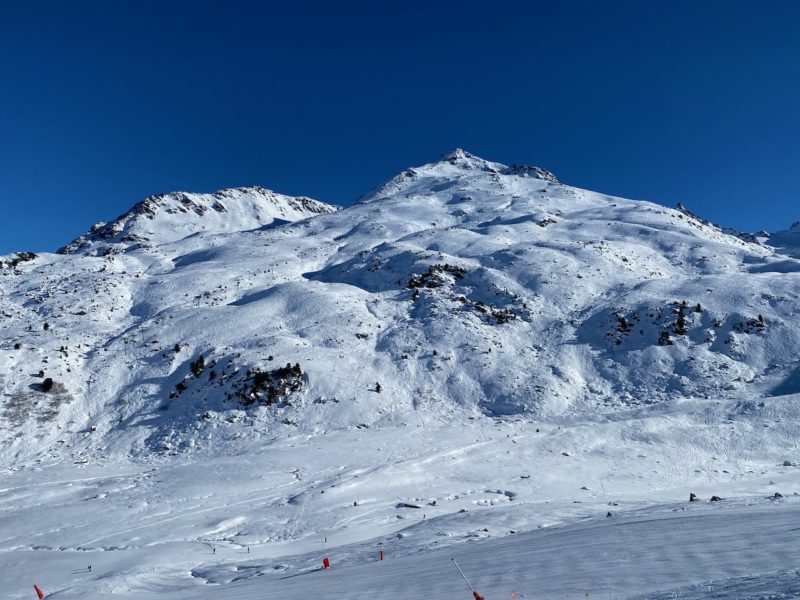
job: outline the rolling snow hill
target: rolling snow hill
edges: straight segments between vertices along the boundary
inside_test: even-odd
[[[100,223],[55,254],[0,256],[0,517],[0,573],[30,579],[32,555],[60,573],[79,554],[107,564],[101,591],[143,597],[175,581],[177,597],[202,581],[226,585],[234,579],[206,573],[200,548],[255,549],[253,572],[311,567],[287,555],[317,556],[320,537],[357,554],[378,538],[407,554],[432,552],[436,547],[604,515],[609,503],[630,510],[685,498],[689,491],[747,497],[800,488],[794,470],[800,421],[795,407],[800,386],[800,241],[797,230],[747,237],[710,224],[690,212],[565,186],[540,167],[500,165],[458,150],[433,163],[405,170],[346,209],[257,188],[152,196],[109,224]],[[65,595],[96,592],[97,577],[64,573],[52,578]],[[232,553],[221,568],[251,569]],[[168,577],[152,575],[157,559],[169,562]],[[177,547],[190,564],[163,557]],[[27,597],[26,579],[11,597]],[[674,584],[694,586],[699,574]]]

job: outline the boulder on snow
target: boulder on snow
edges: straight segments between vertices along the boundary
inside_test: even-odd
[[[718,496],[715,495],[711,497],[710,501],[713,502],[717,502],[723,500]]]

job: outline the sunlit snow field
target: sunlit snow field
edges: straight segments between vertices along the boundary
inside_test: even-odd
[[[248,597],[392,598],[400,594],[438,598],[469,597],[469,591],[449,561],[457,557],[485,597],[582,598],[676,597],[753,597],[765,590],[791,597],[800,586],[796,573],[800,480],[795,466],[783,466],[783,456],[794,457],[797,431],[774,427],[796,416],[797,396],[766,400],[771,408],[760,417],[699,425],[698,411],[712,422],[735,406],[710,401],[677,403],[669,409],[581,425],[490,420],[453,425],[412,423],[376,431],[358,429],[314,438],[287,435],[266,446],[253,444],[243,453],[183,460],[175,457],[125,463],[40,465],[0,476],[0,565],[6,598],[30,598],[34,582],[62,598],[149,597],[189,598]],[[332,561],[331,571],[320,571],[324,554]],[[688,503],[689,491],[698,494],[699,502]],[[720,503],[708,502],[713,494],[724,498]]]

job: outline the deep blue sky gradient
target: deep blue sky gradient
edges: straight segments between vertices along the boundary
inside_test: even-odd
[[[430,161],[457,146],[498,162],[535,164],[550,169],[565,183],[618,195],[674,205],[680,201],[707,219],[746,231],[786,229],[800,215],[800,3],[790,1],[522,2],[273,3],[240,1],[0,2],[0,254],[18,250],[53,251],[98,221],[113,218],[147,195],[171,190],[204,191],[253,184],[345,205],[402,169]]]

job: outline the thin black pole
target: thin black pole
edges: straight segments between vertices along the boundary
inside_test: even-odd
[[[475,592],[475,588],[473,587],[460,568],[458,564],[454,558],[451,558],[451,560],[456,568],[457,568],[462,577],[465,581],[473,593]]]

